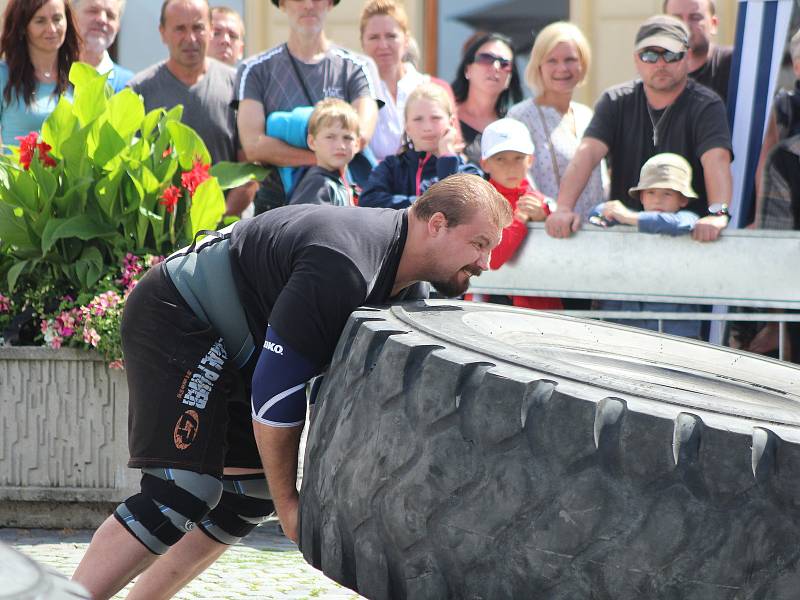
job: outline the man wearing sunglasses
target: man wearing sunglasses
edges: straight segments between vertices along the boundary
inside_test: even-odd
[[[689,33],[683,22],[671,16],[658,15],[643,22],[635,38],[634,59],[640,79],[607,89],[595,106],[595,114],[562,180],[556,210],[547,218],[546,229],[551,236],[562,238],[569,237],[580,225],[580,218],[574,211],[574,207],[594,168],[603,158],[607,158],[611,173],[610,199],[620,200],[633,210],[643,210],[638,201],[629,197],[628,188],[635,187],[641,166],[653,155],[664,152],[676,153],[689,161],[693,170],[692,185],[699,197],[687,207],[700,216],[692,235],[697,241],[715,241],[728,223],[727,209],[732,193],[731,161],[732,157],[731,138],[724,104],[716,93],[688,78]]]

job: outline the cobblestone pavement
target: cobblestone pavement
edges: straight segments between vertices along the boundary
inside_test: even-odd
[[[213,565],[174,597],[178,600],[257,599],[284,599],[359,600],[360,596],[328,579],[304,561],[296,546],[281,534],[276,520],[264,524],[247,537],[242,543],[230,549]],[[6,529],[0,529],[0,541],[67,576],[71,575],[88,545],[91,535],[91,531]],[[126,598],[127,588],[114,598]]]

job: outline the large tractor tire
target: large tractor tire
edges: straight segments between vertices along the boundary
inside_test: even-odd
[[[488,305],[429,302],[354,313],[341,338],[314,412],[308,439],[300,509],[300,547],[307,561],[335,580],[371,599],[447,599],[645,600],[800,599],[800,368],[719,347],[615,325]]]

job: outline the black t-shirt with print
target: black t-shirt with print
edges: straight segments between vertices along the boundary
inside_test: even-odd
[[[408,216],[405,210],[309,205],[298,205],[279,208],[236,224],[230,235],[230,257],[238,294],[258,348],[263,345],[267,324],[294,350],[320,368],[329,362],[347,319],[352,311],[364,304],[383,304],[391,300],[407,300],[425,297],[425,286],[415,284],[393,299],[391,293],[407,236]]]
[[[701,216],[707,215],[707,200],[704,174],[700,158],[707,150],[721,147],[732,153],[731,137],[724,104],[717,94],[689,79],[685,89],[673,104],[662,111],[649,110],[643,84],[639,79],[607,89],[595,105],[595,114],[584,135],[601,141],[609,147],[607,159],[611,174],[610,198],[619,200],[632,209],[642,210],[641,202],[629,196],[628,190],[637,185],[641,167],[648,159],[658,153],[669,152],[681,155],[689,161],[693,170],[692,186],[699,197],[687,207]],[[654,120],[658,133],[658,145],[653,144]]]

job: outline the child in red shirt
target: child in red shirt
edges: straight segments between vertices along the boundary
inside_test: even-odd
[[[481,167],[489,177],[489,181],[509,202],[514,210],[514,218],[511,224],[503,230],[502,241],[492,252],[489,266],[492,270],[497,269],[513,256],[528,234],[527,222],[532,221],[544,221],[550,212],[547,201],[541,193],[531,187],[527,179],[527,173],[534,159],[534,148],[527,127],[519,121],[509,118],[503,118],[488,125],[482,134],[481,147],[482,158]],[[511,296],[511,303],[515,306],[536,309],[562,309],[562,304],[559,298]]]

